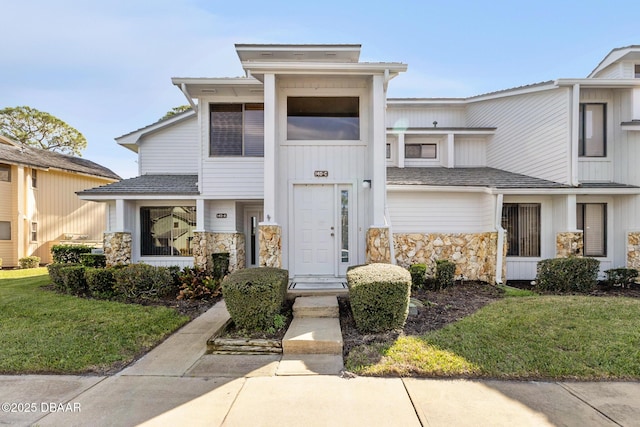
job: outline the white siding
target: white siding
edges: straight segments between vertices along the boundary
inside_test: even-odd
[[[613,166],[612,161],[607,158],[596,158],[580,157],[578,163],[578,176],[580,182],[613,182]]]
[[[492,195],[480,193],[440,193],[418,192],[389,192],[387,201],[390,215],[392,229],[394,233],[471,233],[491,231],[495,229],[493,218],[495,206]]]
[[[437,121],[437,127],[464,127],[466,124],[466,115],[464,106],[437,107],[423,106],[416,106],[412,107],[389,104],[387,110],[386,127],[393,127],[401,128],[414,127],[422,127],[433,128],[433,121]]]
[[[206,213],[204,214],[209,216],[205,220],[210,224],[206,226],[206,229],[215,232],[236,232],[236,202],[232,200],[217,200],[207,202],[208,208]],[[226,218],[217,218],[217,214],[226,214]]]
[[[454,161],[455,167],[483,167],[487,165],[486,152],[488,141],[486,138],[468,137],[457,136],[454,143],[455,159]]]
[[[198,174],[198,160],[200,135],[197,118],[195,116],[186,120],[147,136],[140,142],[138,159],[141,174]]]
[[[617,79],[624,78],[623,73],[623,68],[622,64],[616,62],[616,63],[610,65],[602,70],[597,74],[597,78]]]
[[[203,162],[202,195],[219,198],[236,199],[262,199],[264,188],[264,162],[263,158],[224,157],[212,158],[207,159]]]
[[[564,88],[512,96],[471,103],[468,107],[468,126],[477,127],[498,127],[487,147],[487,166],[563,183],[569,182],[570,146],[570,91]]]

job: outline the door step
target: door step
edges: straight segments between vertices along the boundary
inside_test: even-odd
[[[298,297],[294,304],[294,318],[289,327],[282,342],[283,355],[306,355],[310,354],[325,355],[342,355],[343,343],[339,319],[337,298],[333,296],[325,296],[315,297]]]

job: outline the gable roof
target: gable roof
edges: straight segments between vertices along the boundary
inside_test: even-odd
[[[118,182],[81,191],[76,194],[80,195],[100,195],[98,196],[117,195],[198,195],[198,179],[197,175],[143,175],[136,177],[122,180]]]
[[[6,137],[0,136],[0,163],[13,164],[43,169],[56,169],[64,171],[78,173],[116,180],[122,178],[109,169],[89,160],[34,147],[26,146],[12,141]]]
[[[621,60],[625,60],[640,61],[640,45],[631,45],[623,47],[617,48],[612,49],[594,69],[588,76],[588,78],[596,78],[598,73],[610,65]]]
[[[137,153],[138,151],[138,143],[141,138],[149,134],[182,122],[193,117],[197,117],[197,113],[192,108],[183,112],[174,115],[170,117],[161,119],[156,122],[115,138],[116,142],[121,145]]]

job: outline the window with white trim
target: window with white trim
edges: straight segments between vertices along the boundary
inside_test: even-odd
[[[437,159],[437,144],[405,144],[405,158],[410,159]]]
[[[256,103],[238,104],[210,104],[210,156],[231,156],[264,157],[264,104]]]
[[[602,103],[581,103],[579,117],[579,157],[606,157],[606,104]]]
[[[607,235],[606,231],[607,213],[607,203],[578,203],[576,215],[577,228],[583,231],[583,253],[585,256],[598,257],[607,257],[607,247],[606,243]]]
[[[635,64],[634,75],[635,78],[640,78],[640,64]]]
[[[196,208],[192,206],[181,206],[175,207],[164,206],[160,207],[142,207],[140,211],[141,233],[141,256],[193,256],[191,244],[196,223]]]
[[[37,222],[31,222],[31,227],[30,234],[31,242],[37,242],[38,238],[38,226]]]
[[[508,241],[507,252],[507,256],[528,257],[540,257],[541,253],[540,249],[541,245],[541,205],[536,203],[504,203],[502,213],[502,226],[506,231]]]
[[[360,132],[359,97],[332,97],[287,97],[287,140],[360,140]]]
[[[33,188],[37,188],[37,170],[35,169],[31,169],[31,187]]]

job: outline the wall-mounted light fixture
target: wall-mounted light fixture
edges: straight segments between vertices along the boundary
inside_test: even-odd
[[[367,189],[371,188],[371,183],[373,182],[369,179],[365,179],[364,181],[363,179],[362,186],[363,188]]]

